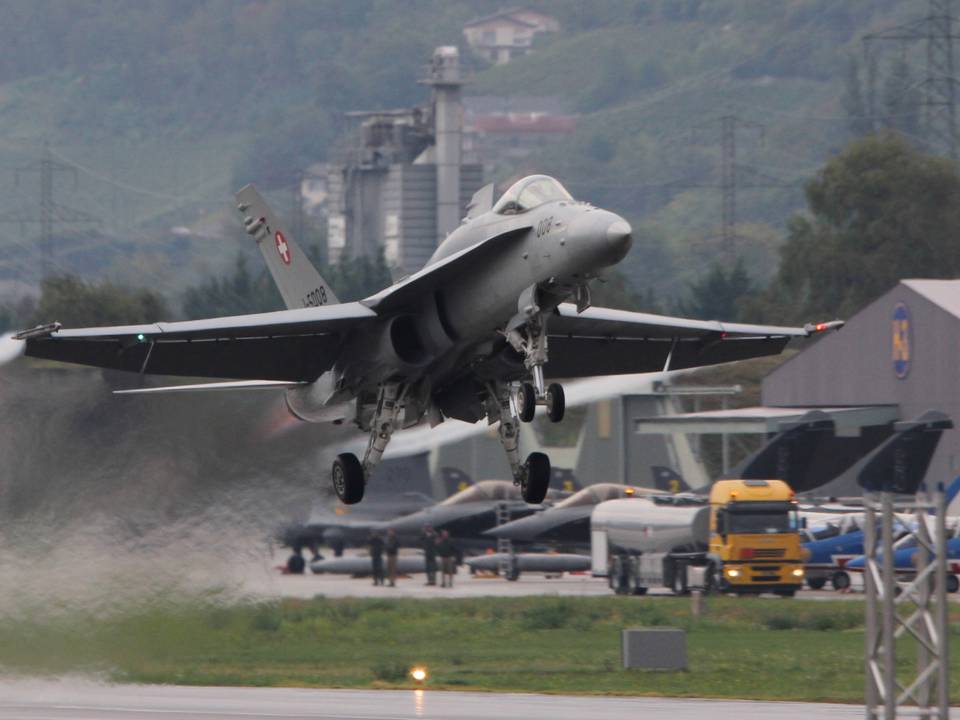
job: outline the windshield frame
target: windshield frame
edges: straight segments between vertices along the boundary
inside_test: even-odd
[[[549,175],[532,175],[523,178],[514,183],[500,198],[491,210],[498,215],[511,215],[524,213],[546,204],[560,201],[575,202],[574,198],[559,181]],[[546,192],[537,197],[535,187],[542,187]],[[525,194],[533,196],[528,200],[524,198]]]

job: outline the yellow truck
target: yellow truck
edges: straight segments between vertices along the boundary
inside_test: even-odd
[[[803,558],[796,501],[792,489],[781,480],[720,480],[713,484],[708,498],[691,496],[672,496],[610,500],[596,506],[591,518],[591,566],[594,575],[606,575],[613,591],[623,594],[645,594],[650,587],[666,587],[681,595],[694,587],[727,593],[752,594],[770,592],[790,597],[801,587],[804,579]]]

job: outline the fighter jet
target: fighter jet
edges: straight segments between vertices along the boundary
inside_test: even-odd
[[[482,548],[495,546],[495,540],[482,533],[498,523],[498,513],[503,519],[510,521],[527,516],[540,509],[540,505],[532,505],[524,501],[516,486],[507,480],[483,480],[435,505],[405,516],[384,523],[379,526],[383,531],[394,529],[404,544],[418,544],[425,527],[429,526],[438,531],[447,530],[460,547]],[[556,491],[551,491],[552,498]]]
[[[276,312],[192,321],[66,330],[54,322],[18,334],[28,355],[138,373],[229,379],[225,382],[130,390],[129,393],[223,389],[282,388],[291,414],[306,421],[340,424],[349,421],[370,435],[362,459],[350,452],[338,455],[330,472],[336,494],[346,505],[361,501],[370,474],[379,462],[395,429],[427,421],[433,426],[448,418],[496,423],[515,481],[528,503],[543,501],[551,478],[549,457],[537,451],[522,459],[518,441],[518,420],[531,421],[537,405],[545,405],[552,422],[564,418],[564,392],[556,379],[689,368],[779,353],[792,337],[806,337],[843,324],[838,321],[796,328],[703,321],[591,307],[590,283],[624,258],[631,246],[631,227],[621,216],[575,200],[555,178],[535,174],[517,181],[495,202],[492,184],[475,193],[462,224],[448,235],[422,269],[363,301],[341,303],[252,185],[236,195],[245,228],[259,246],[288,309]]]
[[[594,507],[599,503],[610,499],[668,493],[661,490],[629,486],[613,483],[598,483],[586,487],[553,506],[535,514],[520,518],[486,530],[484,534],[496,538],[502,538],[521,543],[556,543],[566,548],[590,546],[590,517]]]

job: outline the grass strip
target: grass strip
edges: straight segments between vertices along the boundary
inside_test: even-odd
[[[538,597],[418,600],[408,599],[313,599],[224,605],[210,600],[160,599],[101,616],[70,609],[35,617],[0,618],[0,670],[26,674],[95,673],[116,681],[177,684],[365,688],[411,688],[407,670],[417,663],[430,668],[428,687],[440,689],[743,698],[809,701],[863,701],[863,603],[855,601],[810,602],[759,598],[708,598],[704,617],[691,619],[689,600],[676,598],[610,598]],[[620,665],[619,633],[623,627],[681,627],[688,631],[689,670],[681,672],[624,671]],[[951,696],[960,694],[960,661],[954,652],[951,665]],[[960,635],[960,608],[954,608],[950,636]],[[901,653],[902,670],[908,671],[913,659],[906,647]]]

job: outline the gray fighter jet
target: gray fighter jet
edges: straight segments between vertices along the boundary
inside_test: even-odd
[[[332,467],[333,488],[345,504],[358,502],[395,429],[428,420],[433,426],[447,418],[496,423],[516,482],[528,503],[539,503],[545,497],[551,475],[549,457],[536,451],[523,460],[518,444],[518,420],[532,420],[536,405],[545,405],[553,422],[564,418],[564,394],[557,378],[681,369],[779,353],[790,340],[841,325],[838,321],[800,328],[721,323],[591,307],[589,283],[624,258],[631,245],[631,227],[621,216],[577,201],[553,178],[535,174],[513,184],[495,204],[492,184],[477,192],[461,225],[442,242],[423,269],[361,302],[341,303],[251,185],[236,196],[244,225],[261,249],[288,309],[276,312],[184,322],[63,330],[57,322],[20,333],[28,355],[139,373],[232,379],[227,382],[128,391],[151,392],[215,389],[284,388],[289,411],[305,421],[341,423],[351,421],[370,435],[362,459],[350,453],[339,454]]]

